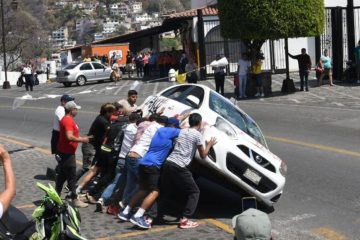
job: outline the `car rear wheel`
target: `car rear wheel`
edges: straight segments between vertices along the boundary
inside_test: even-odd
[[[65,82],[63,83],[64,87],[70,87],[72,83],[70,82]]]
[[[76,81],[76,83],[78,86],[82,86],[85,85],[86,81],[86,78],[83,76],[79,76]]]

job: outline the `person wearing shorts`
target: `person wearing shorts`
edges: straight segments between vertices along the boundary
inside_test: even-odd
[[[159,190],[160,168],[173,147],[173,140],[180,134],[179,121],[175,118],[169,118],[167,123],[168,127],[159,128],[152,139],[149,149],[139,163],[139,190],[131,199],[129,203],[123,211],[119,214],[119,218],[123,220],[128,220],[135,225],[143,229],[149,229],[152,225],[145,219],[144,215],[145,211],[149,209],[154,203],[159,195]],[[131,211],[142,198],[143,200],[140,207],[136,213],[131,216]]]
[[[329,77],[329,84],[330,86],[334,86],[333,82],[332,65],[332,60],[329,56],[328,51],[328,49],[326,49],[324,50],[324,54],[320,59],[319,64],[322,69],[324,69],[324,70],[319,79],[319,86],[323,85],[322,84],[322,81],[325,75]]]

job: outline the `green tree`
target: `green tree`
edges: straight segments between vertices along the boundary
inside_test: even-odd
[[[266,39],[273,39],[313,36],[319,36],[323,32],[324,24],[324,0],[219,0],[218,4],[221,32],[224,38],[238,39],[242,39],[249,49],[252,57],[256,57]]]

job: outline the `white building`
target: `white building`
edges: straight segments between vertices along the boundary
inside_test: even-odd
[[[152,16],[151,16],[146,13],[141,14],[135,15],[134,20],[134,22],[138,22],[137,23],[141,22],[145,22],[153,20]]]
[[[105,39],[105,35],[104,37],[103,33],[95,33],[94,36],[94,41],[97,41]]]
[[[132,8],[132,12],[135,13],[141,13],[142,11],[142,2],[134,2],[131,7]]]
[[[109,19],[106,19],[103,23],[103,29],[102,33],[106,35],[106,34],[110,34],[114,32],[119,25],[120,24],[118,20],[114,20],[107,18]]]
[[[51,41],[54,48],[61,48],[67,44],[68,44],[68,37],[69,37],[68,33],[68,29],[67,27],[63,27],[58,29],[57,30],[52,32],[51,37]]]

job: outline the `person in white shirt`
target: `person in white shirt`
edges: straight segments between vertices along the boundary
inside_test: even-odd
[[[136,100],[137,102],[137,91],[135,90],[129,90],[128,93],[128,98],[126,99],[119,100],[118,103],[122,105],[124,109],[124,114],[125,116],[129,116],[131,113],[136,111],[137,109]]]
[[[60,105],[56,108],[53,121],[53,127],[51,141],[51,150],[52,154],[56,154],[57,152],[57,148],[60,130],[59,123],[61,120],[65,115],[65,109],[64,107],[67,102],[75,100],[74,99],[74,98],[66,94],[64,94],[60,99]]]
[[[251,65],[251,63],[252,62],[248,61],[248,57],[246,53],[242,53],[238,65],[238,71],[240,84],[239,89],[239,97],[242,98],[246,98],[246,87],[248,71]]]
[[[29,87],[31,92],[32,90],[33,92],[33,87],[34,83],[32,77],[33,77],[32,74],[32,69],[30,64],[28,64],[23,68],[23,72],[25,79],[25,85],[26,91],[29,91]]]
[[[16,182],[11,163],[11,160],[9,155],[5,148],[0,143],[0,163],[2,163],[4,173],[5,183],[5,190],[1,192],[0,193],[0,219],[2,218],[3,214],[3,213],[7,211],[16,193]]]

